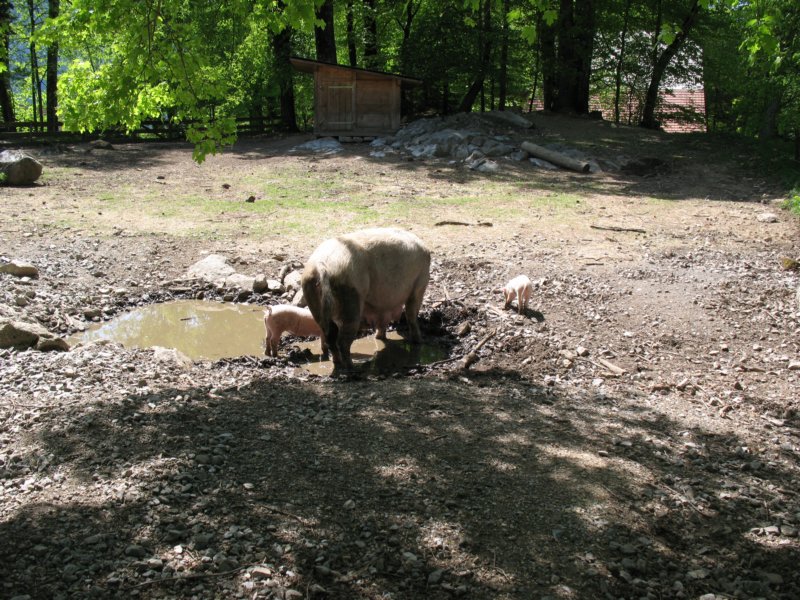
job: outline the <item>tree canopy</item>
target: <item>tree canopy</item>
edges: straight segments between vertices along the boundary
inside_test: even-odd
[[[187,138],[195,144],[197,160],[236,139],[236,118],[267,119],[288,130],[309,125],[313,87],[306,77],[294,74],[287,61],[291,55],[415,76],[425,83],[405,104],[415,114],[515,108],[535,108],[580,114],[602,109],[607,117],[626,124],[658,127],[665,92],[692,85],[705,91],[706,113],[698,116],[708,130],[737,132],[754,137],[798,137],[800,123],[800,6],[791,0],[441,0],[137,0],[0,0],[0,127],[27,121],[54,130],[56,114],[65,129],[77,131],[134,130],[150,118],[184,124]]]

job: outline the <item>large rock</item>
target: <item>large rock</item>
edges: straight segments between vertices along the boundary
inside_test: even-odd
[[[189,267],[186,274],[190,278],[194,278],[204,280],[223,287],[227,278],[235,273],[235,269],[227,263],[227,259],[223,256],[215,254],[211,254]]]
[[[0,152],[0,173],[5,174],[5,183],[8,185],[29,185],[35,182],[41,175],[43,168],[42,164],[32,157],[20,151],[8,150]]]
[[[153,354],[154,360],[160,363],[175,367],[182,369],[189,369],[193,363],[192,359],[175,348],[167,348],[159,346],[153,346]]]
[[[342,151],[343,147],[339,141],[331,137],[327,137],[325,138],[315,139],[299,145],[292,149],[293,152],[301,152],[328,155],[337,153]]]
[[[0,348],[12,348],[19,349],[34,348],[45,351],[54,350],[68,350],[69,346],[65,341],[55,336],[40,324],[2,318],[0,322]]]
[[[4,264],[0,264],[0,273],[5,273],[20,277],[24,277],[37,278],[39,274],[37,267],[36,267],[30,263],[24,261],[12,259],[10,262]]]

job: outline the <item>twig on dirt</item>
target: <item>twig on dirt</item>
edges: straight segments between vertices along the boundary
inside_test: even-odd
[[[434,302],[430,305],[430,308],[436,308],[442,305],[455,303],[460,301],[467,297],[467,294],[466,294],[453,298],[448,297],[444,299],[438,300]]]
[[[468,354],[464,356],[462,364],[462,369],[466,370],[473,364],[478,361],[479,358],[477,353],[482,347],[496,335],[498,329],[494,329],[481,340],[478,343]]]
[[[575,357],[580,360],[591,364],[606,371],[610,374],[614,376],[619,376],[625,373],[626,371],[604,359],[597,359],[609,364],[602,364],[591,359],[579,356]],[[613,369],[610,367],[614,367]]]
[[[463,226],[475,226],[492,227],[494,223],[488,222],[483,222],[471,223],[459,221],[446,220],[435,223],[434,226],[454,225]]]
[[[508,315],[500,310],[494,306],[489,304],[486,304],[486,309],[496,315],[503,319],[507,319]]]
[[[460,360],[465,357],[462,355],[458,355],[460,356],[451,357],[434,362],[425,364],[424,365],[420,365],[421,367],[432,368]]]
[[[235,574],[253,566],[257,566],[258,562],[238,567],[234,569],[227,571],[212,573],[202,573],[171,577],[166,578],[154,579],[121,588],[120,591],[125,591],[152,585],[164,583],[175,582],[185,580],[193,580],[227,576]]]
[[[645,230],[638,228],[627,228],[615,226],[608,226],[590,225],[590,228],[600,230],[604,230],[620,232],[647,233]]]
[[[442,286],[445,297],[445,300],[448,302],[452,301],[451,300],[451,298],[447,289],[445,285],[443,283]]]
[[[298,515],[284,511],[274,506],[270,505],[264,505],[263,508],[268,511],[273,513],[278,514],[292,518],[303,524],[308,524],[309,520],[302,517]]]
[[[617,376],[621,376],[627,372],[626,370],[603,358],[599,357],[598,356],[597,361],[606,368]]]

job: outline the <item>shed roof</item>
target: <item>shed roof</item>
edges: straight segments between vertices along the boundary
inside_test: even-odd
[[[403,84],[413,86],[423,84],[422,80],[417,78],[378,71],[374,70],[352,67],[297,57],[290,57],[291,64],[299,71],[313,74],[316,70],[322,67],[367,74],[379,78],[394,79],[398,80]]]

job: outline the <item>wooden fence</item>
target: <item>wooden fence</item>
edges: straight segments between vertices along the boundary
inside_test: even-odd
[[[100,138],[118,140],[122,139],[145,140],[185,140],[186,128],[199,121],[188,121],[178,122],[162,120],[149,120],[143,122],[139,128],[129,133],[121,127],[85,134],[63,130],[63,123],[58,122],[58,131],[54,133],[48,132],[46,123],[28,121],[0,122],[0,140],[12,140],[29,141],[43,138],[52,139],[71,139],[88,140]],[[238,134],[253,134],[275,132],[279,126],[279,119],[274,117],[236,118]]]

